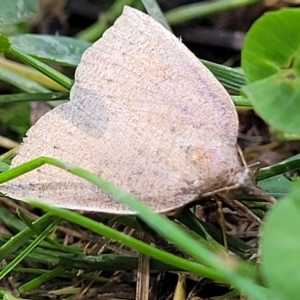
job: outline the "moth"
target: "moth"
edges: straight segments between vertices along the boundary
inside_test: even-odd
[[[184,45],[180,40],[149,16],[133,8],[125,7],[122,14],[100,39],[84,52],[75,74],[75,82],[70,93],[70,101],[57,107],[46,114],[33,126],[29,129],[17,156],[12,160],[12,168],[40,156],[50,156],[81,167],[94,173],[123,190],[133,195],[157,212],[164,213],[181,207],[198,199],[212,195],[224,196],[250,194],[271,200],[267,193],[256,187],[253,172],[244,162],[243,157],[237,146],[238,120],[236,110],[228,93],[213,75]],[[8,182],[0,186],[0,191],[10,197],[21,200],[34,199],[56,206],[72,209],[118,214],[131,214],[130,209],[90,183],[67,172],[49,165],[45,165],[37,169]]]

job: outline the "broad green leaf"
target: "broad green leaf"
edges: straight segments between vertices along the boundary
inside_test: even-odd
[[[284,175],[278,175],[270,178],[265,179],[258,182],[258,186],[263,189],[269,192],[272,196],[276,198],[280,198],[286,195],[291,191],[295,184],[295,183],[286,178]]]
[[[290,75],[293,76],[293,80],[289,79],[292,77],[282,75],[284,74],[277,74],[272,76],[252,83],[244,87],[243,90],[252,103],[254,109],[268,124],[285,132],[292,134],[300,134],[300,75]]]
[[[293,181],[288,179],[284,174],[284,173],[300,169],[300,155],[298,154],[274,165],[260,169],[259,173],[256,179],[258,180],[258,186],[265,190],[269,191],[275,198],[280,198],[286,195],[294,188],[296,183]]]
[[[10,164],[0,161],[0,173],[1,173],[8,170],[10,168]]]
[[[46,61],[57,63],[62,65],[71,66],[77,66],[80,60],[82,54],[91,44],[87,42],[80,40],[68,37],[62,36],[40,35],[28,34],[22,34],[10,38],[13,47],[18,50],[22,52],[33,56],[41,60]]]
[[[25,23],[14,23],[16,24],[6,25],[0,25],[0,33],[7,36],[11,36],[19,34],[26,33],[28,32],[27,24]]]
[[[281,72],[285,73],[289,70],[297,69],[299,72],[299,63],[295,63],[295,58],[299,60],[300,48],[300,35],[298,34],[300,13],[300,9],[283,9],[281,10],[267,13],[255,22],[247,34],[242,54],[242,67],[245,73],[245,76],[248,82],[253,82],[276,74]]]
[[[254,23],[247,35],[242,53],[242,66],[244,70],[246,79],[250,84],[243,88],[243,90],[251,102],[257,113],[270,125],[285,132],[299,134],[300,132],[300,58],[300,36],[298,33],[299,29],[300,9],[283,9],[279,11],[267,13]]]
[[[292,192],[278,203],[268,214],[265,219],[265,223],[262,234],[261,245],[261,250],[262,254],[261,259],[261,269],[266,282],[269,287],[271,287],[277,296],[277,299],[298,299],[300,294],[300,286],[299,288],[300,277],[299,267],[300,253],[300,184]]]
[[[27,20],[36,14],[39,10],[39,1],[37,0],[1,0],[0,3],[0,25],[8,25],[16,23],[19,23]]]

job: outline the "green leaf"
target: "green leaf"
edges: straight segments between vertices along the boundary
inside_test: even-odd
[[[265,179],[258,182],[258,186],[263,189],[269,192],[272,196],[276,198],[280,198],[286,195],[291,191],[295,184],[295,183],[288,179],[283,175],[278,175],[270,178]]]
[[[39,1],[37,0],[1,0],[0,3],[0,25],[8,25],[16,23],[19,23],[27,20],[36,14],[39,10]]]
[[[300,225],[300,204],[299,200],[300,196],[300,184],[286,197],[279,202],[269,213],[265,219],[265,223],[262,234],[261,245],[262,255],[261,260],[262,272],[266,282],[275,292],[277,296],[277,299],[299,299],[299,289],[300,275],[298,263],[300,258],[300,233],[299,229]]]
[[[85,41],[80,40],[68,37],[58,36],[44,35],[24,34],[23,34],[12,37],[10,40],[15,49],[44,61],[52,62],[57,63],[61,65],[72,66],[77,66],[81,58],[82,53],[88,48],[91,44]]]
[[[253,82],[276,74],[281,72],[285,73],[286,70],[297,69],[299,70],[299,64],[293,64],[293,60],[297,58],[297,56],[299,61],[300,41],[300,36],[298,33],[300,13],[300,9],[283,9],[279,11],[267,13],[253,24],[246,37],[244,47],[242,53],[242,67],[245,73],[245,76],[248,82]]]
[[[288,76],[284,77],[283,74],[277,74],[265,79],[257,81],[246,86],[242,89],[250,99],[254,109],[268,124],[285,132],[292,134],[300,134],[300,79],[299,75],[294,76],[292,81]]]
[[[300,9],[283,9],[279,11],[267,13],[254,24],[247,35],[242,53],[242,66],[244,70],[246,79],[250,84],[243,88],[243,91],[251,101],[254,108],[259,115],[270,125],[285,132],[299,134],[300,132],[300,121],[299,117],[300,109],[300,36],[298,33],[300,14]]]
[[[0,31],[3,35],[10,36],[11,36],[19,34],[26,33],[28,32],[27,24],[25,23],[14,23],[16,24],[6,25],[0,25]]]
[[[258,180],[258,186],[265,190],[269,191],[273,197],[280,198],[290,193],[295,186],[296,182],[287,178],[284,173],[297,170],[300,168],[300,155],[298,154],[274,165],[260,169],[259,173],[256,179]]]
[[[10,41],[9,40],[6,36],[0,34],[0,54],[4,52],[8,51],[11,45]]]
[[[0,161],[0,173],[7,171],[10,167],[11,166],[7,163]]]

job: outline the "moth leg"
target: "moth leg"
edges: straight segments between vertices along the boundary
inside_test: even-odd
[[[233,208],[239,213],[246,216],[247,218],[260,224],[262,224],[262,223],[261,219],[254,214],[249,208],[242,203],[240,201],[231,199],[225,195],[223,194],[224,195],[219,195],[226,204]]]
[[[215,200],[217,204],[218,208],[218,212],[220,217],[220,223],[223,236],[224,247],[227,254],[228,254],[228,243],[226,233],[226,222],[225,217],[223,212],[222,201],[222,197],[216,195]]]
[[[246,168],[248,167],[244,157],[241,149],[239,145],[237,143],[236,145],[237,151],[241,160],[241,161],[245,168]]]
[[[201,198],[203,198],[211,196],[215,196],[217,194],[222,194],[222,193],[230,191],[239,189],[240,188],[241,188],[240,184],[237,184],[233,185],[229,187],[224,187],[214,190],[215,191],[205,193],[201,195]]]

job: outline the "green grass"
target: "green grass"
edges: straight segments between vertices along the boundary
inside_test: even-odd
[[[86,170],[49,157],[41,157],[8,171],[9,164],[16,150],[2,156],[0,167],[0,184],[47,164],[63,169],[94,184],[138,212],[138,216],[112,216],[74,212],[33,201],[29,204],[1,197],[0,216],[0,299],[14,299],[12,294],[21,299],[46,299],[52,293],[67,299],[75,299],[86,287],[86,297],[94,297],[107,283],[117,282],[116,272],[120,270],[132,272],[138,268],[140,252],[150,257],[150,269],[160,273],[185,273],[194,286],[203,277],[213,280],[216,287],[225,284],[228,288],[228,298],[241,294],[257,300],[272,299],[297,299],[299,295],[297,288],[298,280],[297,273],[299,246],[298,223],[300,219],[298,210],[299,186],[297,173],[290,181],[284,174],[289,171],[298,170],[300,166],[299,156],[295,156],[278,164],[259,170],[257,178],[259,186],[270,191],[273,196],[284,199],[269,212],[270,204],[246,199],[242,202],[266,222],[261,229],[243,216],[236,216],[234,212],[227,213],[237,224],[234,229],[241,225],[250,227],[244,233],[255,232],[253,239],[241,237],[237,234],[226,234],[228,249],[224,245],[224,235],[220,227],[205,221],[218,212],[218,207],[210,200],[202,203],[201,207],[214,212],[192,211],[188,208],[169,218],[153,212],[136,199]],[[0,50],[20,60],[12,66],[0,61],[0,79],[14,87],[11,94],[0,95],[1,112],[0,121],[8,126],[9,131],[16,131],[21,137],[28,127],[28,113],[22,108],[22,114],[17,115],[15,110],[10,117],[9,109],[15,109],[20,102],[66,100],[73,81],[44,62],[56,62],[61,65],[76,66],[82,54],[73,49],[85,49],[88,44],[75,39],[61,40],[61,44],[49,51],[49,44],[56,42],[59,37],[31,36],[20,36],[31,44],[36,43],[39,49],[36,53],[28,53],[20,37],[0,36]],[[163,15],[154,1],[144,1],[150,14],[163,22],[170,21],[175,24],[218,11],[232,8],[233,1],[212,1],[179,8]],[[244,73],[238,70],[209,62],[204,62],[225,87],[239,95],[232,98],[238,106],[251,107],[252,99],[240,92],[247,84],[246,78],[256,78],[254,74]],[[124,4],[141,6],[140,1],[114,1],[103,18],[79,34],[80,38],[91,41],[98,38],[113,22],[120,13]],[[23,22],[24,16],[30,17],[36,8],[33,2],[26,2],[19,20],[14,0],[10,0],[0,11],[0,26],[8,26],[11,20],[16,23]],[[38,74],[25,68],[20,62],[25,63],[47,76],[41,80]],[[255,48],[262,50],[263,40],[260,32],[258,45],[254,31]],[[236,1],[234,5],[246,5],[258,1]],[[297,98],[293,98],[295,106],[291,111],[299,114]],[[256,262],[259,246],[263,249],[263,256]],[[144,232],[149,242],[139,239],[139,232]],[[285,106],[281,105],[276,119],[280,117]],[[8,21],[6,17],[9,11],[15,15]],[[67,48],[69,52],[64,57],[59,54]],[[291,121],[293,132],[299,128]],[[298,76],[297,63],[294,76]],[[260,229],[261,243],[257,236]],[[280,118],[280,124],[288,124]],[[257,69],[263,73],[258,67],[265,67],[259,63]],[[272,95],[263,93],[264,98]],[[22,93],[14,93],[16,88]],[[293,92],[298,93],[295,86]]]

